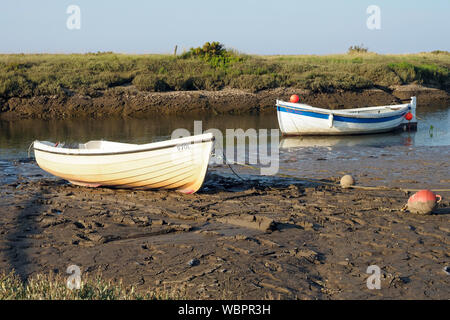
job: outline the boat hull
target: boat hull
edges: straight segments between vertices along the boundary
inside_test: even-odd
[[[374,113],[374,110],[370,110],[366,117],[363,113],[339,111],[339,113],[329,110],[320,111],[316,108],[307,109],[310,107],[304,104],[303,107],[297,107],[290,104],[285,104],[277,102],[277,114],[280,129],[284,135],[350,135],[379,133],[392,131],[402,126],[406,121],[404,117],[407,112],[411,111],[411,106],[407,105],[398,108],[398,110],[385,115]]]
[[[104,186],[118,188],[143,189],[173,189],[185,193],[194,193],[201,187],[206,173],[213,144],[213,135],[204,135],[193,139],[184,138],[175,140],[170,144],[162,146],[149,144],[148,148],[133,150],[125,150],[118,152],[71,154],[60,153],[59,150],[50,150],[35,143],[34,150],[37,163],[44,170],[54,175],[67,180],[74,184],[83,186],[94,187]]]

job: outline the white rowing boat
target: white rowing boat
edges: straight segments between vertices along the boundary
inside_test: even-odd
[[[78,145],[78,148],[65,148],[50,142],[34,141],[33,146],[37,163],[44,170],[77,185],[93,187],[105,186],[120,188],[145,189],[173,189],[185,193],[194,193],[201,187],[206,173],[213,145],[214,137],[211,133],[140,145],[105,141],[92,141]]]
[[[276,101],[278,120],[280,129],[284,135],[335,135],[364,134],[386,132],[394,130],[408,123],[416,123],[416,97],[411,97],[411,101],[406,104],[350,109],[331,110],[313,107],[305,104],[286,102],[278,100]],[[404,116],[410,113],[411,118],[408,121]]]

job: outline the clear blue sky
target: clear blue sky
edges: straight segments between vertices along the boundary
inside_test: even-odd
[[[362,43],[372,51],[380,53],[405,53],[436,50],[450,50],[450,0],[339,0],[316,0],[312,1],[288,0],[259,1],[255,0],[168,0],[160,1],[128,0],[124,1],[104,0],[2,0],[0,4],[0,53],[36,53],[47,52],[56,53],[110,51],[128,53],[170,53],[177,44],[180,51],[200,45],[207,41],[219,41],[242,52],[258,54],[320,54],[345,52],[350,45]],[[81,30],[70,30],[66,28],[67,7],[72,4],[81,8]],[[366,8],[370,5],[378,5],[381,10],[381,30],[369,30],[366,26],[367,15]]]

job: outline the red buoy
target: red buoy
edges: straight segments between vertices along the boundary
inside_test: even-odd
[[[441,195],[436,195],[429,190],[420,190],[410,197],[407,204],[408,209],[410,212],[422,214],[427,214],[431,213],[434,208],[435,208],[437,203],[439,203],[442,199]]]
[[[295,94],[293,95],[291,95],[290,100],[291,103],[297,103],[299,100],[299,96]]]
[[[407,121],[411,121],[413,118],[413,114],[410,112],[409,112],[404,115],[404,116]]]

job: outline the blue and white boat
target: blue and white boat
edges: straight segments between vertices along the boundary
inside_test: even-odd
[[[411,97],[410,103],[405,104],[349,109],[332,110],[313,107],[305,104],[286,102],[279,100],[276,101],[278,120],[280,129],[283,135],[340,135],[363,134],[387,132],[409,125],[417,123],[416,116],[416,97]]]

